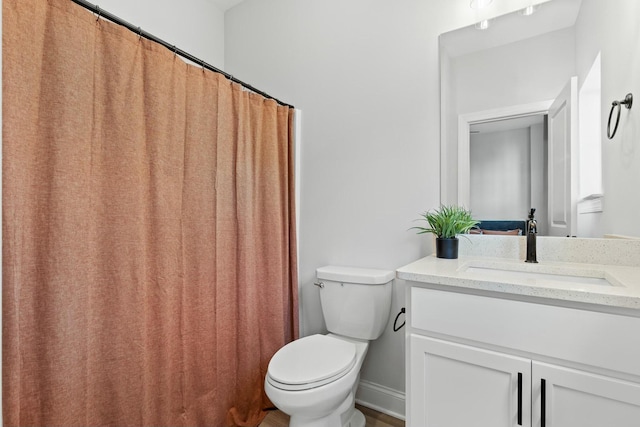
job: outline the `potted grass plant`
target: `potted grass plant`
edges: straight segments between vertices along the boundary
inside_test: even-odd
[[[418,230],[417,234],[433,233],[436,237],[436,256],[439,258],[454,259],[458,258],[458,235],[468,233],[470,229],[480,223],[472,218],[471,212],[462,207],[455,205],[446,206],[444,205],[437,209],[421,214],[421,218],[417,219],[428,222],[426,227],[418,226],[411,228]]]

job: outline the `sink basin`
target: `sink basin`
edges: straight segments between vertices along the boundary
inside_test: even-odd
[[[478,263],[464,266],[461,270],[468,273],[473,274],[474,278],[481,279],[494,280],[500,282],[508,281],[509,279],[533,281],[538,282],[558,282],[567,284],[584,285],[614,286],[618,285],[615,280],[603,271],[595,269],[585,270],[572,269],[534,264],[525,264],[519,265],[514,263],[506,265],[495,265]]]

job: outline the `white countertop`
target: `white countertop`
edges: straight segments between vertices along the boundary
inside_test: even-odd
[[[593,304],[640,310],[640,267],[585,264],[581,263],[544,261],[537,264],[528,264],[519,259],[467,256],[452,260],[444,259],[428,256],[398,269],[395,275],[400,279],[417,282],[448,286],[454,288],[463,288],[533,297]],[[466,270],[470,267],[497,268],[503,270],[526,271],[548,274],[573,274],[581,276],[605,277],[612,285],[566,283],[542,278],[518,277],[503,271],[489,276]]]

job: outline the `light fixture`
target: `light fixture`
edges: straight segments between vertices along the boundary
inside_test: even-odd
[[[525,8],[521,10],[520,9],[520,14],[524,16],[529,16],[533,14],[537,11],[538,7],[539,6],[530,5]]]
[[[475,28],[479,30],[484,30],[488,29],[490,25],[489,20],[482,20],[475,24]]]
[[[475,10],[483,9],[491,4],[493,0],[471,0],[470,5],[471,8]]]

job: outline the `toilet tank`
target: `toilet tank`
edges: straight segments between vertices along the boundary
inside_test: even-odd
[[[384,270],[348,267],[334,266],[327,266],[316,269],[317,280],[322,284],[320,288],[320,297],[322,309],[328,331],[342,336],[359,339],[370,340],[377,339],[383,332],[387,324],[390,312],[392,284],[395,273],[389,270]]]

